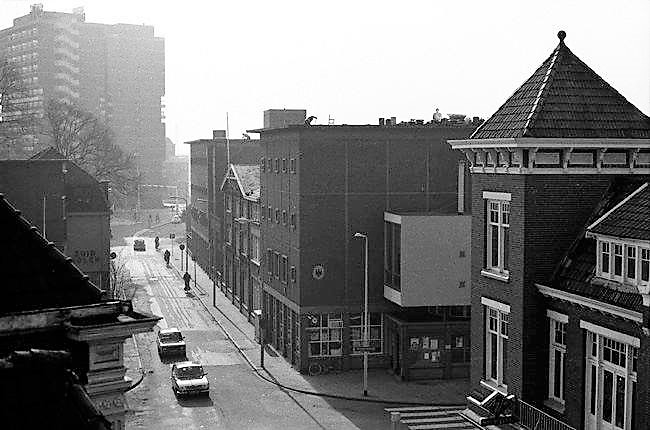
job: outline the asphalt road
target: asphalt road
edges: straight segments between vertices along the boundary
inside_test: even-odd
[[[176,399],[170,385],[170,368],[173,360],[161,360],[157,353],[154,336],[150,334],[139,336],[138,342],[144,368],[148,371],[142,383],[126,395],[133,413],[128,416],[127,428],[166,429],[325,429],[310,412],[281,390],[257,377],[199,301],[184,294],[182,281],[173,269],[166,268],[160,251],[154,251],[153,239],[141,231],[137,235],[145,238],[147,248],[146,252],[134,252],[132,246],[132,237],[125,238],[127,246],[112,247],[126,263],[134,282],[138,285],[139,297],[135,299],[136,308],[157,314],[163,317],[156,330],[162,327],[177,327],[183,332],[187,343],[187,358],[201,362],[207,372],[211,387],[209,396],[196,398]],[[169,239],[163,239],[161,249],[169,245]],[[186,358],[175,359],[180,362]]]

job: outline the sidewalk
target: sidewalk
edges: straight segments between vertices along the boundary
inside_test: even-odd
[[[213,284],[205,272],[197,264],[196,269],[198,291],[193,291],[197,298],[202,301],[215,320],[219,322],[250,363],[264,376],[288,387],[311,392],[317,392],[337,396],[362,398],[362,370],[356,370],[316,376],[303,375],[293,368],[282,356],[275,354],[271,348],[266,348],[265,359],[265,371],[260,368],[260,346],[255,340],[255,328],[224,295],[217,286],[216,291],[216,309],[214,305]],[[417,382],[402,382],[382,369],[369,369],[368,374],[368,399],[386,400],[399,404],[418,402],[434,404],[464,404],[469,387],[468,381],[464,379]],[[194,265],[190,262],[190,274],[194,276]],[[179,267],[174,266],[180,278]],[[173,261],[173,265],[179,265],[179,261]],[[194,278],[190,283],[194,290]]]

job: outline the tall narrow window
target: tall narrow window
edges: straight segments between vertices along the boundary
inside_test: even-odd
[[[509,314],[486,306],[485,337],[486,346],[485,349],[485,369],[486,379],[498,385],[505,385],[504,369],[507,362],[507,341],[509,333]]]
[[[601,273],[609,273],[610,271],[609,267],[610,267],[610,242],[600,242],[600,257]]]
[[[487,218],[486,265],[488,270],[505,274],[508,274],[509,260],[509,236],[510,202],[497,200],[487,200],[488,209]]]
[[[564,402],[565,363],[566,347],[566,323],[551,318],[550,323],[549,365],[549,390],[548,397],[563,404]]]
[[[622,276],[623,260],[623,245],[619,244],[614,244],[614,254],[613,275],[620,277]]]
[[[626,246],[626,277],[633,280],[636,279],[636,246]]]

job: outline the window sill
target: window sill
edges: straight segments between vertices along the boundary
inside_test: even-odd
[[[565,404],[555,399],[553,399],[549,398],[544,401],[543,404],[548,407],[558,412],[559,413],[564,414],[565,410]]]
[[[504,282],[509,282],[509,273],[507,272],[502,273],[498,272],[494,272],[489,270],[485,269],[481,270],[481,275],[486,277]]]

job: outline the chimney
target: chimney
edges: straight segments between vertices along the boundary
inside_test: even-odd
[[[384,126],[385,125],[385,121],[384,118],[379,118],[379,124],[380,126]]]
[[[391,121],[392,125],[397,125],[396,117],[391,117]]]
[[[391,119],[386,118],[385,120],[385,124],[386,126],[390,126],[392,125],[391,123]]]
[[[221,139],[225,139],[226,137],[226,131],[224,130],[213,130],[213,140]]]
[[[462,159],[458,164],[458,214],[460,215],[464,214],[465,210],[465,177],[464,179],[465,174],[465,170],[466,162]]]

